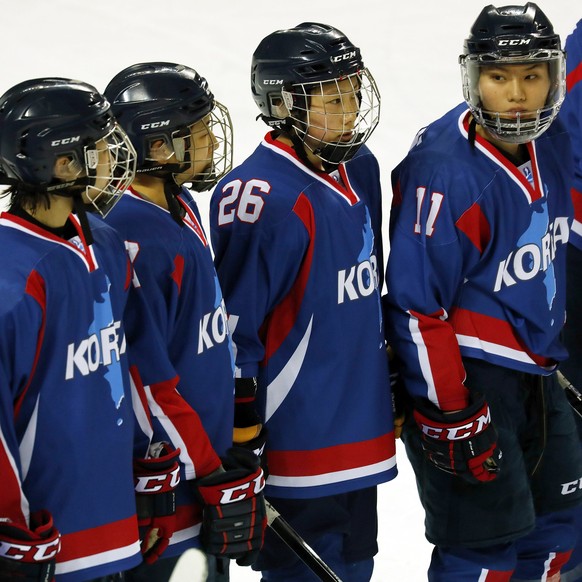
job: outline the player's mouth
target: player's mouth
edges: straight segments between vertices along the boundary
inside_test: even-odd
[[[520,109],[512,109],[504,112],[500,114],[502,118],[515,119],[527,119],[535,116],[535,113],[530,111],[526,109],[518,108]]]
[[[349,131],[351,132],[346,132],[340,135],[337,141],[344,142],[348,142],[352,141],[354,136],[354,131]]]

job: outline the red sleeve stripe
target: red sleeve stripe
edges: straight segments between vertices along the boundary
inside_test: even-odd
[[[446,321],[447,317],[446,310],[442,309],[438,312],[430,315],[426,315],[410,310],[409,329],[413,341],[416,346],[419,365],[425,382],[427,386],[427,398],[442,410],[455,410],[466,407],[468,402],[468,391],[464,386],[465,372],[461,359],[459,347],[451,324]]]
[[[353,473],[355,477],[378,473],[395,465],[395,443],[392,431],[373,439],[314,450],[288,451],[268,451],[269,484],[281,485],[284,478],[306,478],[312,485],[336,482],[346,479],[346,472]],[[308,479],[313,476],[320,479]]]
[[[26,283],[25,292],[33,298],[38,303],[42,313],[42,321],[36,341],[36,351],[32,367],[29,373],[28,381],[26,385],[22,390],[15,402],[14,407],[14,413],[15,419],[19,415],[22,404],[34,377],[40,354],[43,343],[46,324],[46,291],[44,279],[37,271],[33,270],[30,274]]]
[[[498,355],[514,360],[547,368],[554,366],[555,362],[550,359],[531,353],[508,322],[492,317],[460,308],[452,311],[450,319],[460,345],[480,349],[487,353]]]
[[[574,87],[578,82],[582,81],[582,63],[581,63],[568,74],[566,78],[567,92],[569,93]]]
[[[456,225],[469,239],[476,248],[482,254],[485,248],[489,242],[491,237],[490,225],[479,204],[475,203],[466,210],[457,221]]]
[[[151,411],[162,426],[175,448],[181,448],[180,460],[184,467],[185,476],[187,480],[211,473],[219,467],[221,462],[211,444],[208,436],[196,411],[185,401],[176,388],[178,381],[178,377],[168,381],[143,387],[148,397],[148,403]]]
[[[148,438],[150,442],[153,435],[153,430],[148,403],[147,402],[147,395],[138,370],[136,366],[130,366],[130,380],[132,395],[132,401],[134,414],[141,430]]]
[[[305,195],[301,194],[297,200],[293,210],[300,219],[309,233],[310,241],[304,260],[296,280],[288,294],[274,310],[271,316],[261,331],[264,338],[265,350],[264,363],[279,349],[295,324],[297,315],[300,309],[311,270],[316,232],[314,213],[311,204]]]

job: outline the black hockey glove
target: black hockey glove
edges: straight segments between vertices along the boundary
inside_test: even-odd
[[[256,409],[255,402],[257,386],[257,382],[256,378],[235,378],[235,399],[234,418],[233,441],[234,446],[247,449],[255,453],[261,459],[261,466],[265,474],[265,480],[268,476],[268,469],[265,449],[268,433],[267,428],[262,424],[262,420]]]
[[[202,547],[208,554],[235,559],[239,565],[246,566],[254,563],[263,544],[265,529],[267,525],[265,504],[262,491],[265,483],[263,472],[259,465],[258,457],[248,450],[233,446],[222,459],[223,472],[216,472],[200,479],[195,483],[197,495],[203,505],[203,520],[201,534]]]
[[[138,520],[141,543],[141,549],[144,561],[149,564],[154,563],[161,555],[167,547],[176,526],[176,512],[175,490],[180,480],[180,471],[178,461],[180,449],[174,449],[169,443],[157,443],[150,446],[149,457],[144,459],[134,459],[134,475]]]
[[[422,432],[422,443],[425,454],[430,461],[440,469],[460,477],[473,484],[490,481],[496,478],[500,468],[501,452],[497,446],[497,433],[491,421],[490,409],[481,394],[472,393],[469,406],[461,411],[446,414],[426,400],[415,403],[414,417]]]
[[[51,582],[54,578],[56,557],[60,549],[61,540],[59,532],[54,527],[52,517],[48,511],[43,510],[30,514],[30,529],[12,522],[0,521],[0,581]]]

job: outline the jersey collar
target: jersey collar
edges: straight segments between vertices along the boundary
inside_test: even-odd
[[[343,183],[340,183],[328,174],[324,172],[316,172],[307,167],[301,160],[293,148],[275,139],[273,132],[266,133],[266,135],[261,145],[268,148],[276,154],[284,157],[305,173],[316,179],[330,188],[352,206],[356,204],[361,200],[353,189],[346,171],[345,164],[341,163],[337,168]]]
[[[532,185],[520,170],[497,148],[490,142],[478,134],[475,134],[475,147],[482,153],[505,171],[508,176],[517,184],[528,201],[530,205],[544,196],[541,178],[538,166],[535,141],[531,141],[525,144],[527,148],[530,157],[533,177],[533,183]],[[468,140],[468,133],[469,123],[471,119],[471,114],[468,110],[463,112],[459,118],[459,128],[462,135]]]
[[[20,217],[13,215],[8,212],[2,212],[0,215],[0,225],[15,229],[37,238],[59,245],[72,252],[82,260],[89,272],[95,271],[98,267],[97,261],[94,253],[92,245],[87,245],[85,237],[78,218],[75,214],[70,214],[69,219],[78,235],[70,240],[65,240],[50,232]]]

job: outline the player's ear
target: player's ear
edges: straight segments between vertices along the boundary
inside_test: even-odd
[[[169,159],[174,153],[168,145],[161,139],[157,139],[152,141],[150,145],[150,159],[158,163],[166,164]]]
[[[77,160],[68,156],[60,156],[55,162],[53,170],[55,178],[64,181],[68,181],[76,179],[82,172],[82,169]]]

